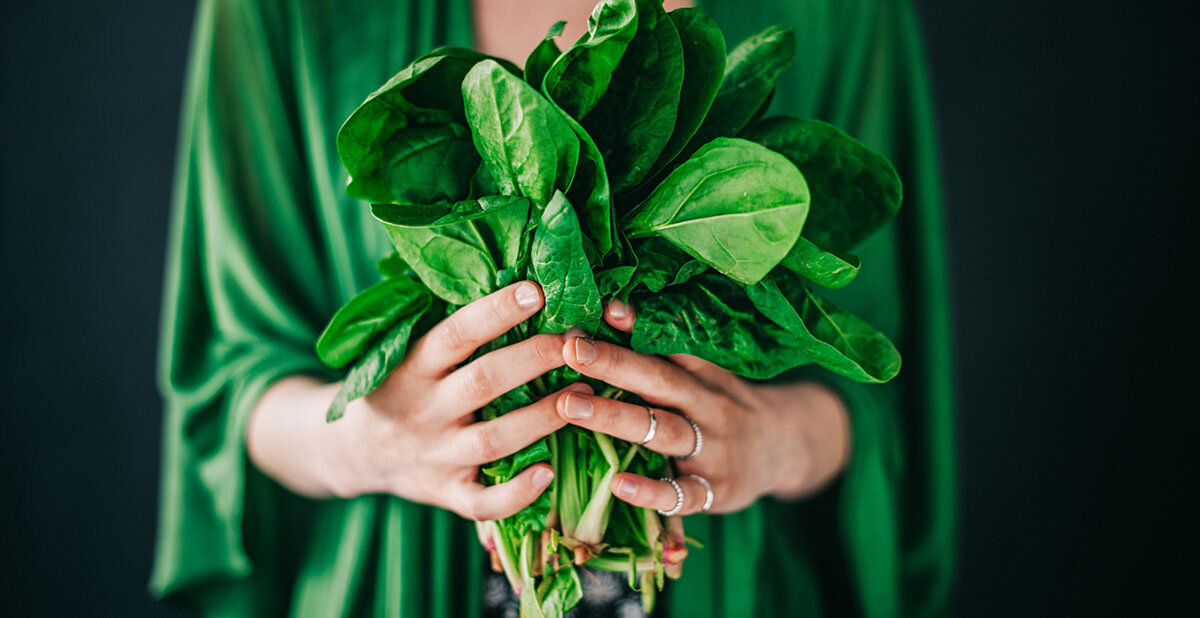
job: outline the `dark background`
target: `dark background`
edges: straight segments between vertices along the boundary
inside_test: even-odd
[[[998,616],[1030,614],[1154,615],[1184,600],[1198,573],[1194,560],[1184,563],[1196,514],[1186,506],[1197,485],[1182,475],[1195,449],[1197,406],[1181,396],[1195,371],[1194,284],[1198,118],[1195,10],[1161,3],[918,1],[925,27],[941,123],[958,344],[961,518],[957,616]],[[155,527],[161,407],[154,380],[159,299],[179,106],[193,3],[139,0],[126,2],[3,3],[2,23],[2,279],[2,462],[5,475],[3,604],[14,615],[166,616],[180,613],[150,602],[146,591]]]

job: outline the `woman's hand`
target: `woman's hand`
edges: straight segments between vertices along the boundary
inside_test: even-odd
[[[337,386],[320,386],[327,394],[315,398],[311,381],[275,386],[264,396],[252,418],[248,438],[249,453],[259,467],[293,489],[305,494],[347,497],[370,493],[389,493],[418,502],[444,507],[473,520],[492,520],[512,515],[536,499],[550,485],[554,471],[545,463],[533,465],[508,482],[486,488],[476,480],[479,466],[515,452],[565,425],[555,411],[556,394],[488,422],[473,422],[473,412],[504,393],[562,365],[563,335],[542,334],[496,350],[460,367],[476,350],[536,313],[545,302],[539,288],[533,283],[521,281],[463,307],[413,343],[405,359],[374,392],[350,403],[343,419],[325,425],[322,417]],[[308,434],[289,436],[282,423],[296,423],[296,406],[311,408]],[[592,392],[586,385],[573,385],[567,389],[582,394]],[[278,451],[302,452],[300,457]]]
[[[680,514],[700,512],[708,495],[704,486],[689,473],[708,479],[713,491],[712,513],[739,511],[766,494],[790,499],[811,493],[834,477],[843,466],[849,451],[848,418],[839,397],[817,383],[779,386],[756,386],[706,361],[687,355],[672,355],[670,359],[639,354],[619,346],[576,337],[565,341],[562,354],[567,364],[583,374],[637,394],[652,405],[681,412],[696,422],[704,438],[701,453],[689,461],[677,460],[678,483],[685,497]],[[650,429],[650,413],[646,407],[573,391],[558,399],[558,412],[564,421],[635,443],[641,442]],[[669,511],[676,506],[677,494],[671,483],[624,472],[613,479],[611,487],[615,496],[637,506]],[[644,446],[667,456],[684,457],[695,451],[697,435],[685,417],[665,409],[652,409],[658,423],[653,438]],[[616,328],[630,333],[634,320],[633,310],[615,301],[606,308],[605,319]]]

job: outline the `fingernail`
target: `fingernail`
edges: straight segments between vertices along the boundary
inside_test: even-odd
[[[588,365],[595,361],[598,354],[598,350],[594,343],[589,339],[585,337],[578,337],[574,339],[575,345],[575,352],[578,362],[584,365]]]
[[[635,483],[625,479],[616,479],[613,484],[613,490],[615,494],[624,499],[631,499],[637,496],[637,487]]]
[[[628,306],[618,300],[614,299],[608,304],[609,313],[612,318],[619,319],[623,319],[629,315],[629,310]]]
[[[586,394],[593,394],[594,392],[593,388],[589,385],[585,383],[576,383],[566,387],[566,390]]]
[[[581,396],[574,396],[570,394],[566,395],[565,410],[566,416],[573,419],[585,419],[592,416],[594,407],[592,402]]]
[[[581,329],[577,327],[572,327],[563,333],[564,338],[569,340],[570,339],[586,336],[586,333]]]
[[[515,293],[515,298],[518,305],[523,308],[530,308],[536,305],[539,301],[539,295],[536,286],[528,282],[523,282],[517,286]]]
[[[540,467],[533,472],[532,479],[534,485],[536,486],[543,487],[549,485],[555,475],[552,469],[548,467]]]

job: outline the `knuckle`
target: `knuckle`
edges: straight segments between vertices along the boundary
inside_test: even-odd
[[[551,334],[542,334],[534,337],[533,349],[532,352],[539,366],[544,366],[554,364],[562,364],[562,340],[560,336]]]
[[[660,422],[658,427],[658,431],[664,444],[673,445],[679,445],[680,450],[686,448],[690,441],[690,437],[691,431],[685,420],[673,413],[668,413],[674,417],[671,422],[666,423]]]
[[[458,511],[460,515],[469,520],[477,522],[487,521],[489,519],[477,500],[466,500]]]
[[[459,493],[456,501],[457,503],[453,510],[466,519],[478,522],[490,520],[486,511],[482,492],[474,492],[465,489]]]
[[[505,294],[501,293],[494,296],[486,303],[484,309],[487,315],[493,322],[502,323],[512,321],[512,317],[517,309],[512,293]]]
[[[677,386],[678,382],[676,374],[667,366],[661,363],[655,363],[649,373],[649,378],[654,389],[658,392],[670,392]]]
[[[452,315],[442,321],[433,332],[433,342],[436,348],[453,349],[460,349],[465,343],[462,332],[460,320],[456,315]]]
[[[492,431],[483,428],[470,432],[469,448],[471,454],[480,461],[485,462],[490,462],[498,458],[499,449]]]
[[[464,373],[461,384],[462,394],[473,399],[490,400],[493,394],[492,379],[486,370],[477,364],[461,369]]]

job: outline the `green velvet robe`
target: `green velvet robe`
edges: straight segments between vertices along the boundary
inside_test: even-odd
[[[340,123],[368,94],[417,55],[439,44],[471,45],[468,0],[202,0],[198,9],[186,88],[164,300],[160,383],[166,398],[160,527],[151,590],[200,609],[205,615],[238,617],[473,616],[479,613],[484,554],[469,523],[447,512],[384,495],[310,502],[290,494],[252,468],[243,451],[246,419],[259,396],[275,379],[301,372],[336,379],[317,361],[312,344],[328,318],[346,299],[379,279],[372,263],[391,247],[363,204],[349,200],[333,141]],[[701,1],[733,44],[762,27],[779,22],[797,29],[797,62],[781,79],[773,111],[829,121],[889,156],[904,179],[905,198],[899,217],[859,249],[865,267],[857,281],[833,297],[892,337],[905,357],[901,376],[886,386],[865,386],[833,378],[821,370],[801,372],[838,387],[848,404],[855,447],[844,477],[814,498],[794,505],[767,499],[735,515],[688,517],[687,531],[710,541],[707,549],[691,551],[681,580],[670,582],[659,615],[698,618],[712,616],[939,615],[947,612],[954,546],[954,471],[950,343],[936,143],[927,77],[913,8],[904,0]]]

